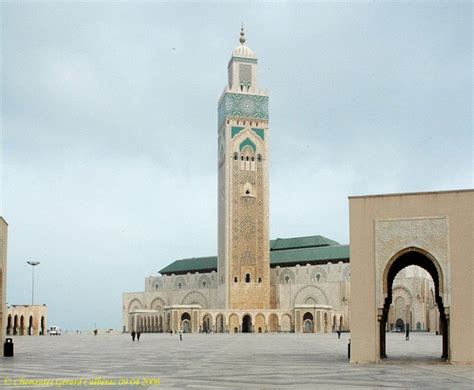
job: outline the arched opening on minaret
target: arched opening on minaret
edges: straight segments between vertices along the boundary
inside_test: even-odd
[[[254,190],[252,186],[248,181],[243,187],[243,195],[246,196],[255,196]]]
[[[255,170],[255,153],[251,146],[246,146],[241,152],[241,161],[243,161],[241,164],[240,169],[245,170]]]

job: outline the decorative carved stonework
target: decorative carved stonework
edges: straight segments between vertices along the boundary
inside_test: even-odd
[[[444,301],[446,306],[449,306],[449,295],[445,292],[450,290],[449,275],[448,252],[448,223],[446,217],[442,216],[437,216],[433,217],[375,220],[375,259],[376,275],[383,275],[386,267],[389,262],[396,254],[405,249],[412,247],[417,248],[432,255],[439,264],[442,272],[444,291],[440,292]],[[388,296],[384,293],[383,278],[382,276],[376,280],[376,289],[377,293],[376,300],[378,307],[383,307],[386,296]]]

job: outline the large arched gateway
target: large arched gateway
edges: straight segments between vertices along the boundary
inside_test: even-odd
[[[443,339],[441,357],[448,360],[449,342],[449,322],[445,310],[442,296],[444,291],[442,270],[436,259],[429,253],[419,248],[414,247],[410,247],[402,250],[392,257],[386,266],[383,275],[383,288],[385,297],[382,314],[379,318],[379,332],[380,358],[387,358],[386,347],[386,335],[387,323],[390,306],[393,300],[393,283],[396,275],[403,269],[414,264],[426,270],[431,276],[435,286],[435,299],[439,310],[440,328]],[[404,323],[402,319],[397,319],[396,327],[403,331],[408,325]]]
[[[391,356],[386,347],[387,322],[390,305],[393,300],[393,286],[396,275],[408,266],[415,265],[427,271],[433,280],[434,288],[432,295],[439,312],[439,329],[442,339],[442,350],[437,357],[455,363],[472,364],[474,360],[474,318],[465,314],[474,312],[473,295],[473,271],[474,265],[473,250],[474,190],[461,190],[455,191],[350,197],[351,298],[350,308],[351,320],[351,363],[376,362]],[[418,325],[411,323],[411,330]],[[403,321],[412,321],[408,316]]]

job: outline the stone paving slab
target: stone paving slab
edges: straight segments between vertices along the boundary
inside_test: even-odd
[[[336,334],[184,334],[182,342],[177,335],[161,334],[143,334],[139,342],[132,342],[129,334],[101,335],[74,335],[31,337],[14,337],[15,358],[1,358],[0,387],[7,389],[36,388],[31,386],[14,386],[14,381],[23,379],[48,379],[55,380],[70,379],[83,380],[81,385],[64,384],[63,388],[106,388],[135,389],[139,388],[133,384],[119,386],[117,382],[120,378],[137,378],[143,382],[140,388],[161,389],[171,388],[214,389],[245,388],[273,389],[277,388],[316,389],[407,389],[420,388],[443,389],[474,389],[474,368],[470,366],[456,366],[444,363],[439,357],[441,353],[441,337],[433,334],[412,333],[410,341],[405,341],[404,334],[387,334],[387,352],[389,359],[382,364],[357,365],[348,363],[347,354],[348,334],[343,334],[339,341]],[[99,378],[114,380],[115,386],[104,386],[104,382],[98,382],[96,387],[87,382]],[[143,384],[144,378],[159,378],[161,385]],[[45,388],[59,388],[60,382],[50,382]]]

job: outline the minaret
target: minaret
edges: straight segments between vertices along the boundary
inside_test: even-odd
[[[227,309],[264,309],[270,307],[269,229],[268,166],[268,142],[269,138],[268,115],[268,94],[257,86],[257,59],[252,50],[245,45],[246,38],[242,27],[240,34],[240,45],[234,50],[228,65],[228,83],[219,101],[218,110],[218,281],[218,296],[220,307]]]

